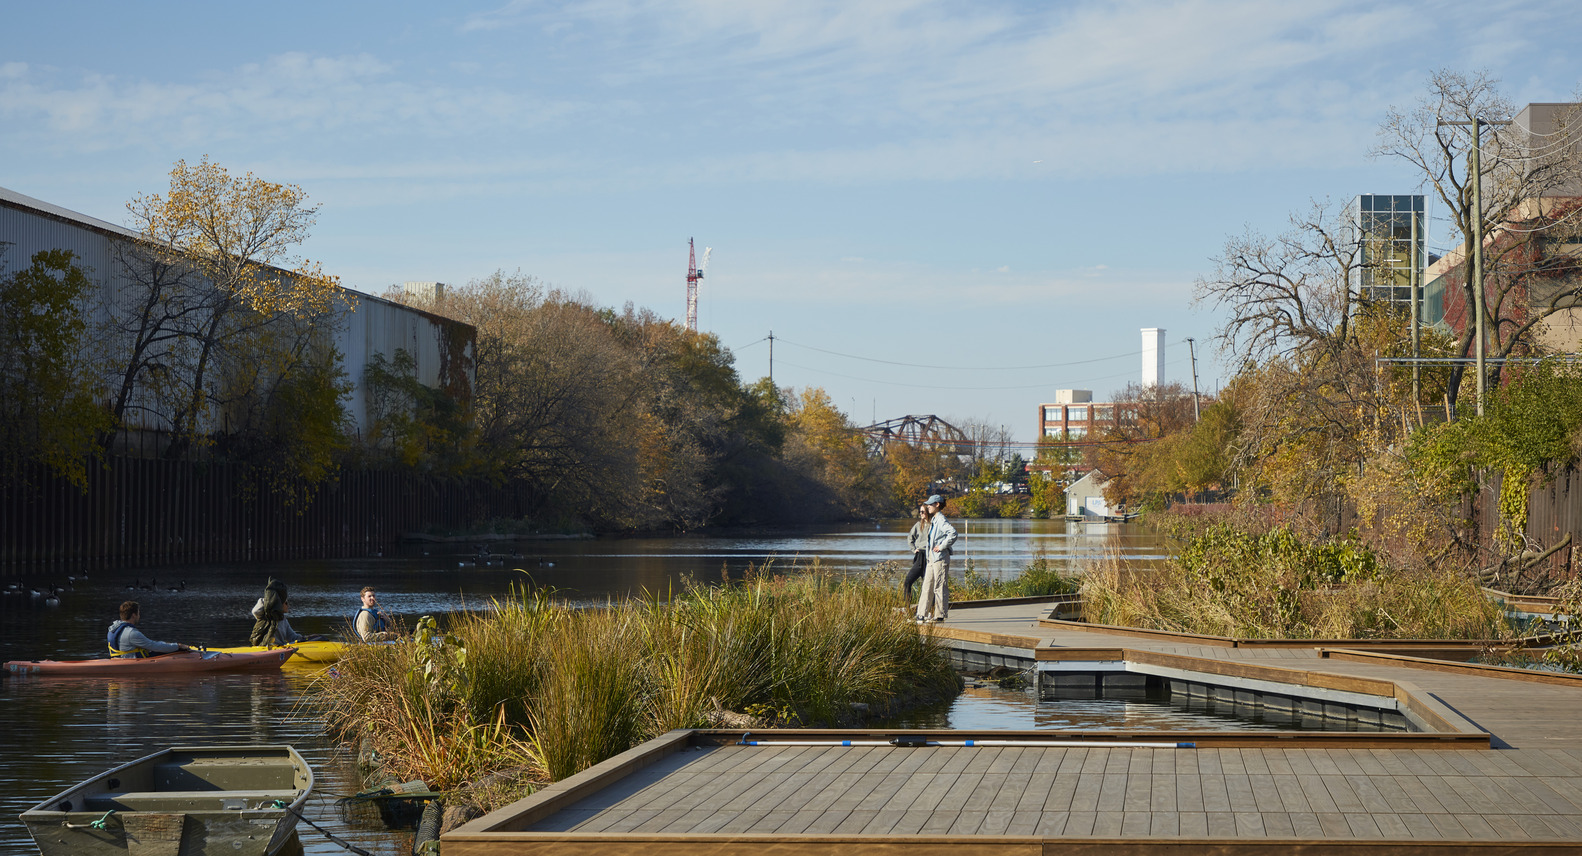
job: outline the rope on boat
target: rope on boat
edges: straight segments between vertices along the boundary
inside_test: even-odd
[[[113,808],[104,814],[100,819],[84,824],[74,824],[67,822],[62,822],[65,827],[74,829],[83,828],[89,828],[101,830],[107,829],[109,818],[117,812]]]
[[[344,840],[313,822],[285,802],[278,799],[259,807],[277,807],[285,810],[323,835],[333,843],[359,856],[375,856],[375,855]]]

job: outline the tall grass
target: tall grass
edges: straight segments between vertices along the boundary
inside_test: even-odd
[[[1368,549],[1348,542],[1304,543],[1287,530],[1272,530],[1256,536],[1219,524],[1188,534],[1177,558],[1158,570],[1131,571],[1117,555],[1101,561],[1084,573],[1081,589],[1087,620],[1097,623],[1246,638],[1370,638],[1499,639],[1514,632],[1499,608],[1481,593],[1475,582],[1455,572],[1428,569],[1394,570],[1386,567]]]
[[[966,563],[962,581],[950,583],[951,600],[971,600],[1046,596],[1076,592],[1080,585],[1080,578],[1062,573],[1045,556],[1035,556],[1017,577],[1006,579],[992,579],[977,570],[969,559]]]
[[[510,770],[523,784],[559,780],[666,730],[707,726],[719,711],[774,710],[793,723],[842,725],[856,702],[882,707],[914,698],[948,698],[959,686],[943,649],[896,610],[893,585],[879,576],[849,579],[815,571],[783,578],[760,572],[743,583],[718,586],[690,584],[666,597],[649,596],[592,609],[574,609],[540,592],[521,591],[492,603],[486,611],[449,617],[449,632],[435,645],[409,640],[386,646],[358,646],[337,666],[336,677],[316,683],[312,700],[345,739],[370,738],[397,776],[422,779],[439,789],[462,789]]]

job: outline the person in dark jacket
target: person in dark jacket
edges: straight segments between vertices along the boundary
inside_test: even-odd
[[[251,611],[255,621],[248,643],[253,646],[281,646],[306,641],[305,637],[290,626],[286,616],[289,610],[287,586],[283,582],[270,578],[266,586],[265,592]]]
[[[924,546],[928,516],[925,508],[920,505],[917,509],[917,520],[912,526],[908,536],[909,547],[912,552],[912,561],[910,570],[904,580],[902,586],[907,602],[913,603],[912,588],[924,575],[927,561]]]

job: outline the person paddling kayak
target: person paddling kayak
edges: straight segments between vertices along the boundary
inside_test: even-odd
[[[365,586],[360,593],[361,603],[354,620],[354,628],[359,638],[366,642],[383,642],[399,638],[399,634],[392,632],[392,622],[379,607],[375,590],[370,586]]]
[[[135,627],[140,619],[140,605],[133,600],[121,603],[119,610],[120,619],[110,625],[107,635],[108,646],[112,658],[142,658],[154,655],[193,650],[185,644],[151,640]]]

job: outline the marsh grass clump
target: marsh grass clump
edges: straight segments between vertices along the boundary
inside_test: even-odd
[[[941,646],[895,610],[893,586],[879,576],[848,578],[815,570],[781,577],[759,568],[744,582],[710,586],[692,582],[665,598],[651,595],[592,608],[575,608],[544,592],[522,589],[478,612],[449,616],[445,633],[429,620],[415,637],[390,645],[354,647],[330,677],[316,683],[310,700],[346,740],[370,739],[396,776],[422,779],[438,790],[465,790],[487,810],[544,782],[559,780],[669,729],[709,726],[721,711],[774,711],[778,723],[844,725],[855,702],[880,710],[909,700],[953,697],[960,685]]]
[[[1389,569],[1369,548],[1346,540],[1317,544],[1305,542],[1284,528],[1253,535],[1219,523],[1188,535],[1177,557],[1156,571],[1130,571],[1118,556],[1112,556],[1086,571],[1081,588],[1087,620],[1097,623],[1245,638],[1359,638],[1501,639],[1517,632],[1497,606],[1468,577],[1450,571]]]
[[[992,579],[978,570],[970,560],[966,561],[963,577],[959,582],[951,581],[951,600],[971,600],[1046,596],[1076,592],[1080,586],[1080,579],[1076,576],[1062,574],[1052,561],[1041,555],[1033,558],[1018,576],[1008,579]]]

